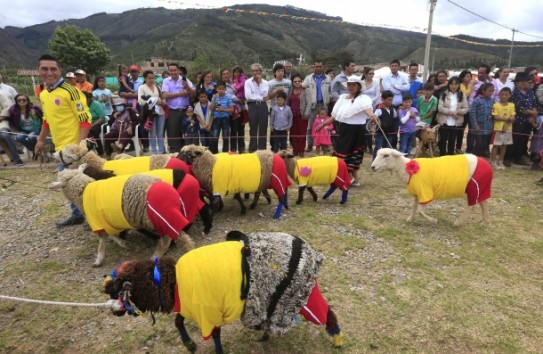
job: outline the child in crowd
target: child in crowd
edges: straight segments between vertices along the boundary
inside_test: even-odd
[[[210,140],[212,125],[212,112],[209,108],[209,103],[207,93],[204,91],[199,91],[197,95],[198,101],[194,108],[194,113],[199,123],[200,131],[200,140],[202,145],[206,147],[210,147]]]
[[[513,145],[512,130],[512,125],[516,116],[515,107],[514,103],[509,102],[513,91],[508,87],[503,87],[499,93],[499,102],[494,103],[492,109],[492,117],[494,121],[494,141],[491,153],[491,164],[494,168],[501,169],[505,169],[503,162],[507,147],[507,145]],[[495,159],[499,149],[499,159]]]
[[[129,70],[127,66],[122,64],[119,64],[117,68],[118,72],[118,82],[120,86],[123,86],[123,91],[127,92],[131,92],[133,93],[135,92],[132,85],[131,84],[129,78]]]
[[[430,125],[432,122],[437,111],[438,103],[438,99],[433,95],[434,91],[434,86],[430,83],[425,83],[422,88],[424,94],[418,97],[417,107],[419,111],[421,124],[418,125]]]
[[[424,95],[424,91],[423,87],[420,87],[416,92],[416,98],[414,100],[414,107],[418,109],[418,101],[419,97],[425,96]]]
[[[222,152],[229,152],[230,128],[230,116],[234,110],[234,104],[230,96],[226,92],[226,84],[223,80],[216,83],[216,89],[217,93],[213,96],[210,108],[213,112],[213,116],[211,124],[213,137],[210,143],[210,149],[213,154],[218,153],[218,142],[222,130],[223,145]]]
[[[494,87],[492,83],[485,83],[480,86],[470,107],[470,120],[475,140],[472,153],[482,158],[489,147],[492,130],[492,110],[494,102],[492,98],[494,91]]]
[[[197,117],[194,113],[194,109],[189,105],[186,110],[186,116],[183,121],[183,135],[185,139],[185,144],[188,145],[192,144],[199,145],[199,134],[200,128],[199,121]]]
[[[94,100],[98,102],[102,105],[104,112],[106,116],[106,122],[113,113],[113,103],[112,92],[108,89],[106,87],[105,81],[105,77],[101,76],[97,76],[95,80],[94,87],[95,88],[92,94]]]
[[[416,124],[420,121],[418,114],[418,110],[412,106],[413,100],[412,95],[408,93],[403,96],[402,100],[402,104],[399,109],[398,113],[400,120],[400,152],[409,155],[415,140],[417,128]]]
[[[312,133],[314,140],[314,144],[316,148],[316,155],[320,155],[319,151],[320,149],[323,155],[327,155],[331,150],[332,143],[331,138],[331,133],[334,128],[333,123],[325,127],[319,131],[316,130],[316,127],[320,124],[325,122],[329,118],[327,115],[327,107],[321,107],[318,112],[318,114],[314,121],[312,129]]]
[[[287,148],[287,136],[293,121],[293,115],[289,106],[286,106],[286,102],[287,96],[285,92],[279,92],[276,96],[276,104],[271,109],[271,114],[270,123],[272,130],[273,142],[272,151],[276,153],[280,150],[283,150]]]
[[[375,115],[380,119],[380,129],[378,128],[375,135],[375,147],[373,150],[373,159],[375,159],[377,153],[381,148],[386,147],[396,149],[397,143],[397,136],[400,124],[397,113],[393,106],[393,100],[394,94],[389,90],[384,90],[381,96],[382,100],[381,107],[375,110]]]

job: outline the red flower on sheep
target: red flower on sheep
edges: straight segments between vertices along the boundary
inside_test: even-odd
[[[406,171],[410,176],[417,173],[420,169],[420,167],[417,161],[413,160],[411,160],[406,164],[405,169]]]

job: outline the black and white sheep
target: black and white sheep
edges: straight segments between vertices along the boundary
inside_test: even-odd
[[[91,229],[100,238],[95,266],[102,265],[105,255],[106,241],[108,237],[122,247],[127,248],[125,241],[116,236],[119,232],[129,229],[144,229],[155,232],[161,236],[153,257],[163,256],[172,241],[179,238],[181,247],[186,250],[193,248],[193,242],[183,230],[190,222],[181,213],[181,204],[177,191],[170,185],[162,181],[157,177],[146,175],[128,175],[97,181],[89,177],[82,172],[86,166],[82,164],[78,169],[74,170],[67,169],[59,172],[57,181],[50,184],[49,189],[61,189],[68,200],[76,205],[85,215]]]
[[[302,204],[305,190],[306,188],[316,202],[318,197],[313,188],[316,185],[329,185],[330,187],[323,197],[325,200],[338,188],[342,191],[341,204],[347,203],[348,192],[351,182],[347,167],[344,161],[336,157],[325,156],[321,156],[309,158],[299,158],[295,156],[287,150],[281,150],[278,154],[285,162],[289,176],[298,184],[298,198],[296,204]]]
[[[121,316],[125,314],[136,315],[146,312],[177,313],[175,321],[183,343],[190,352],[196,352],[196,345],[189,336],[184,325],[184,318],[196,320],[205,340],[213,336],[216,353],[223,353],[220,337],[222,325],[240,318],[244,327],[265,331],[262,340],[268,339],[269,333],[284,334],[294,325],[297,313],[316,324],[325,326],[334,346],[339,347],[343,346],[343,337],[336,316],[320,292],[316,279],[323,257],[300,238],[284,233],[263,232],[244,234],[238,231],[232,231],[227,236],[227,241],[201,247],[184,254],[177,262],[169,256],[154,260],[124,262],[107,277],[104,283],[104,290],[113,299],[118,299],[115,314]]]
[[[246,209],[240,193],[255,193],[255,199],[250,206],[251,210],[256,207],[260,193],[264,193],[269,189],[273,189],[279,200],[274,217],[279,219],[283,206],[288,209],[287,189],[291,182],[288,177],[285,163],[281,158],[269,151],[260,151],[250,154],[229,154],[225,153],[213,155],[205,146],[188,145],[182,148],[179,157],[191,166],[192,173],[198,180],[201,186],[212,195],[219,196],[234,194],[234,198],[239,202],[242,214],[246,214]],[[219,197],[220,209],[222,205]]]
[[[461,197],[467,193],[468,207],[454,223],[455,227],[463,224],[469,217],[475,204],[480,203],[483,223],[489,224],[488,200],[491,195],[491,188],[493,173],[493,169],[487,161],[472,154],[467,154],[434,158],[408,159],[401,152],[388,148],[379,149],[376,157],[371,166],[373,171],[389,171],[396,174],[407,186],[408,192],[414,196],[413,209],[407,220],[409,222],[415,219],[417,211],[430,222],[436,223],[437,219],[431,217],[425,213],[424,206],[434,199],[447,199]]]

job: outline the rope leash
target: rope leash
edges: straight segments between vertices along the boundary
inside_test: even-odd
[[[0,299],[27,303],[31,303],[49,305],[65,306],[78,307],[98,307],[115,309],[118,302],[117,300],[109,300],[104,303],[84,303],[70,302],[52,301],[31,299],[1,295],[0,294]]]

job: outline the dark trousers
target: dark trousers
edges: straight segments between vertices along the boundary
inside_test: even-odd
[[[454,155],[454,151],[456,146],[457,130],[457,126],[452,126],[442,125],[439,129],[439,139],[438,143],[440,154],[440,156],[450,155]]]
[[[258,103],[254,102],[249,102],[248,104],[250,135],[249,152],[253,152],[257,150],[266,150],[266,142],[268,123],[268,110],[267,106],[265,102]]]
[[[242,117],[231,120],[230,143],[230,151],[234,152],[238,151],[240,153],[245,152],[245,139],[244,141],[245,133],[245,124],[242,124]]]
[[[468,153],[473,153],[473,149],[475,144],[476,136],[473,134],[472,129],[471,121],[469,121],[468,124],[468,132],[467,137],[466,148],[465,152]]]
[[[480,134],[478,135],[474,135],[474,144],[472,152],[475,155],[480,157],[484,157],[485,154],[489,148],[491,134],[486,134],[484,135]]]
[[[113,128],[110,132],[105,135],[106,146],[104,147],[106,155],[111,155],[113,150],[112,149],[111,144],[119,141],[122,146],[123,151],[127,144],[131,142],[134,135],[125,130],[119,134],[119,130]]]
[[[288,134],[287,130],[277,130],[273,129],[272,131],[273,141],[272,151],[276,154],[279,150],[283,150],[287,149],[287,138]]]
[[[528,152],[528,144],[531,131],[531,126],[528,124],[517,124],[513,123],[513,144],[507,148],[506,153],[505,160],[512,161],[517,161],[521,160],[523,156],[527,156]]]
[[[184,142],[182,128],[182,122],[186,114],[186,110],[175,110],[170,108],[168,112],[168,118],[166,122],[167,139],[170,153],[176,153],[180,152],[180,149],[185,145]]]

